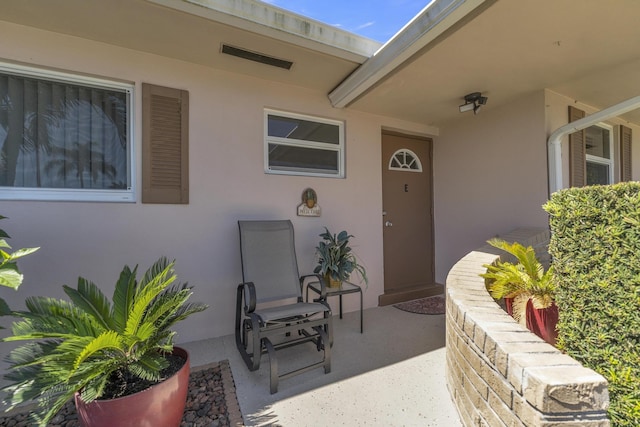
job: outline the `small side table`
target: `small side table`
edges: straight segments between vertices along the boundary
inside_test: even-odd
[[[361,287],[350,282],[344,281],[340,287],[326,287],[326,297],[335,296],[339,296],[339,316],[341,320],[343,316],[342,303],[342,296],[348,294],[355,293],[359,293],[360,297],[360,325],[361,333],[363,333],[363,295]],[[316,281],[308,284],[306,291],[306,300],[308,303],[309,297],[309,289],[310,289],[320,296],[321,292],[321,285]]]

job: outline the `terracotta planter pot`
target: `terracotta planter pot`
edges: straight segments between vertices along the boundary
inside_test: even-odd
[[[186,350],[175,346],[173,353],[186,359],[184,366],[176,373],[168,379],[145,390],[131,395],[109,400],[96,400],[90,403],[84,403],[76,392],[75,402],[81,427],[178,427],[183,416],[189,381],[190,365],[189,356]]]
[[[535,309],[531,300],[528,300],[526,308],[526,318],[527,328],[548,343],[555,346],[557,337],[557,332],[556,328],[559,314],[557,305],[554,303],[549,307],[545,309]]]

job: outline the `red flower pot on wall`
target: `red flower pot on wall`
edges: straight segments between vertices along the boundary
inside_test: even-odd
[[[166,380],[140,392],[119,398],[106,400],[98,400],[88,403],[83,402],[76,392],[75,399],[80,424],[85,427],[178,427],[182,419],[188,390],[190,367],[189,355],[186,350],[175,346],[172,354],[184,357],[185,363],[180,370]]]
[[[526,308],[526,325],[529,330],[550,344],[555,346],[557,337],[557,332],[556,328],[558,320],[558,307],[554,302],[550,307],[543,309],[535,309],[531,300],[528,300]]]
[[[504,299],[505,307],[506,312],[511,316],[513,316],[513,298],[509,298],[505,297]]]

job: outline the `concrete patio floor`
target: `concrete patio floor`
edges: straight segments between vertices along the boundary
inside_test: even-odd
[[[391,306],[368,309],[364,311],[364,334],[359,333],[359,312],[346,313],[343,319],[334,316],[334,345],[332,349],[332,372],[326,375],[321,368],[281,381],[277,394],[269,394],[269,371],[268,356],[263,356],[260,371],[250,372],[239,355],[232,335],[214,339],[180,344],[191,352],[192,367],[228,358],[235,382],[237,395],[245,424],[251,426],[380,426],[439,426],[454,427],[462,425],[445,383],[445,315],[423,315],[404,312]],[[302,358],[310,357],[321,358],[310,344],[280,351],[278,363],[287,370]]]

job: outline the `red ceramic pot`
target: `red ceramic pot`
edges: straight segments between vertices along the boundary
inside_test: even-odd
[[[528,300],[526,308],[526,318],[527,328],[548,343],[555,346],[557,337],[557,332],[556,328],[558,321],[558,307],[554,302],[550,307],[543,309],[535,309],[531,300]]]
[[[185,358],[185,364],[179,371],[166,380],[140,392],[119,398],[107,400],[98,400],[88,403],[82,402],[78,392],[75,396],[75,402],[81,427],[179,427],[183,416],[189,383],[190,363],[187,351],[178,347],[174,347],[173,354]]]
[[[505,296],[504,300],[505,304],[505,308],[507,312],[510,316],[513,316],[513,298],[506,298]]]

